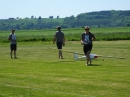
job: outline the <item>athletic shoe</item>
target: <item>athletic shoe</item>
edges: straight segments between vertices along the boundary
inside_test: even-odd
[[[87,66],[88,66],[88,64],[84,64]]]

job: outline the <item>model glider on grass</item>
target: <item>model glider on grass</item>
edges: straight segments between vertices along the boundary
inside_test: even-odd
[[[62,51],[70,53],[73,53],[74,54],[74,58],[75,60],[82,59],[86,59],[86,58],[85,54],[77,52],[78,51],[72,51],[66,50],[62,50]],[[122,59],[126,59],[123,57],[111,56],[107,56],[95,54],[92,54],[91,52],[90,56],[91,60],[96,59],[100,57],[105,58],[111,58]],[[50,49],[52,49],[57,50],[55,49],[50,47]]]
[[[90,56],[91,60],[96,59],[100,57],[105,58],[113,58],[122,59],[126,59],[123,57],[118,57],[110,56],[106,56],[94,54],[91,53]],[[84,59],[85,58],[86,60],[86,56],[83,54],[77,52],[73,52],[74,54],[74,59],[76,60],[80,59]],[[78,56],[81,55],[83,56]]]

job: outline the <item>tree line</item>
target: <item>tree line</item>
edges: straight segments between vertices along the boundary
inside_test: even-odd
[[[130,26],[130,10],[110,10],[108,11],[102,11],[88,12],[80,14],[76,16],[73,15],[69,17],[61,18],[58,15],[55,19],[53,16],[49,16],[49,18],[42,18],[40,15],[38,18],[34,18],[32,15],[31,18],[29,18],[21,19],[17,17],[16,19],[8,19],[0,20],[0,30],[9,30],[13,28],[15,29],[22,30],[27,30],[40,29],[49,29],[54,28],[59,25],[63,27],[61,28],[76,28],[81,27],[87,25],[91,26],[92,27],[99,27],[97,28],[104,27],[123,27]]]

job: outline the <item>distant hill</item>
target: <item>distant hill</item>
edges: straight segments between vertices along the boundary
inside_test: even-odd
[[[39,29],[47,29],[54,28],[59,25],[63,27],[61,28],[77,28],[83,26],[88,25],[92,27],[115,27],[130,26],[130,10],[110,10],[106,11],[102,11],[88,12],[80,14],[75,17],[73,15],[69,17],[62,18],[56,17],[58,18],[53,18],[53,16],[51,16],[48,18],[41,18],[43,17],[35,18],[28,18],[22,19],[18,18],[16,19],[12,18],[1,20],[0,21],[0,30],[9,30],[13,28],[15,29],[22,30]]]
[[[114,27],[125,26],[129,26],[130,24],[130,10],[120,10],[118,11],[113,10],[109,11],[98,11],[86,13],[79,14],[73,22],[75,22],[75,24],[77,20],[77,24],[79,26],[87,25],[97,27]],[[69,19],[73,18],[71,17],[67,18],[64,18],[67,20],[68,18],[68,23],[69,21]],[[70,25],[72,22],[73,21],[70,21]]]

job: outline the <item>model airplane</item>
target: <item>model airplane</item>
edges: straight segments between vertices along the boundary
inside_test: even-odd
[[[123,57],[118,57],[110,56],[106,56],[94,54],[90,54],[90,56],[91,60],[95,59],[99,57],[108,58],[113,58],[122,59],[126,59]],[[85,58],[86,60],[86,56],[82,54],[77,52],[74,52],[74,58],[75,60],[80,59],[84,59]],[[79,58],[79,54],[82,55],[84,56],[80,56]]]
[[[75,52],[77,51],[73,52],[75,51],[62,50],[62,51],[70,53],[73,53],[74,54],[74,58],[75,60],[82,59],[86,59],[86,57],[83,53]],[[120,57],[110,56],[106,56],[94,54],[91,53],[90,56],[91,60],[96,59],[100,57],[105,58],[111,58],[122,59],[126,59],[124,57]],[[52,49],[51,46],[50,48]],[[80,57],[78,56],[81,55]],[[54,48],[53,47],[53,49],[54,49]]]
[[[74,53],[74,59],[76,60],[80,59],[84,59],[85,58],[86,60],[86,56],[85,55],[80,57],[79,58],[77,53]],[[99,57],[95,54],[90,54],[91,61],[92,60],[97,58]]]

